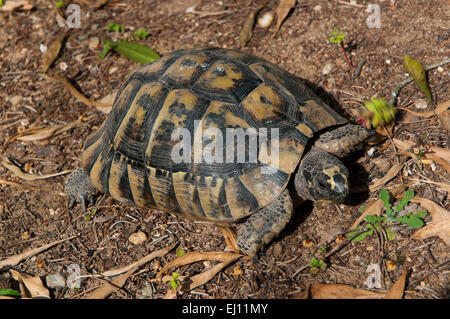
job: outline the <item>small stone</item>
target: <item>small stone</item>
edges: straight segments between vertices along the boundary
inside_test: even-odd
[[[129,236],[129,241],[136,245],[142,244],[143,243],[147,240],[147,236],[144,232],[140,231],[137,231]]]
[[[109,73],[110,75],[118,71],[118,67],[114,66],[109,69]]]
[[[322,7],[321,5],[317,5],[312,9],[315,11],[319,11],[323,8]]]
[[[329,74],[332,70],[333,69],[333,65],[330,63],[329,63],[325,65],[322,70],[322,74],[325,75]]]
[[[443,72],[444,70],[441,66],[437,68],[438,73],[439,72]]]
[[[380,158],[380,157],[372,160],[372,163],[382,172],[387,172],[390,167],[390,163],[384,158]]]
[[[66,283],[66,278],[59,273],[55,273],[46,276],[46,283],[47,287],[52,288],[61,288],[65,287]]]
[[[88,46],[91,51],[95,51],[98,48],[100,41],[98,37],[94,37],[90,38]]]
[[[419,99],[414,102],[414,106],[418,109],[426,109],[428,107],[428,103],[427,100],[423,99]]]
[[[59,64],[59,68],[63,71],[66,71],[68,68],[68,66],[66,62],[62,62]]]
[[[261,28],[266,28],[270,26],[273,22],[274,20],[274,16],[272,12],[267,12],[259,18],[258,19],[258,26],[263,27]]]
[[[44,44],[40,44],[40,50],[43,54],[47,52],[48,47]]]

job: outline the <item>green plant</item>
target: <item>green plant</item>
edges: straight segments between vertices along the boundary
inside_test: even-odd
[[[364,125],[368,128],[375,128],[387,124],[391,122],[395,119],[396,109],[395,107],[387,103],[384,98],[379,99],[377,98],[372,98],[370,101],[366,101],[365,104],[366,109],[361,114],[362,118],[366,121]]]
[[[326,264],[322,259],[312,258],[310,264],[310,273],[313,274],[317,274],[320,270],[324,270],[326,268]]]
[[[0,290],[0,296],[18,297],[20,298],[21,297],[21,293],[19,291],[9,288],[3,288],[1,289]],[[1,0],[0,1],[0,7],[2,4]]]
[[[90,221],[91,220],[95,217],[96,211],[96,209],[93,209],[92,212],[89,213],[84,216],[84,220],[86,221]]]
[[[368,236],[372,236],[375,231],[380,232],[382,227],[386,229],[386,234],[389,240],[395,239],[395,234],[390,227],[392,225],[396,223],[404,224],[414,229],[422,228],[423,224],[423,220],[427,214],[427,210],[422,210],[415,213],[409,213],[406,215],[398,216],[398,213],[402,211],[414,197],[414,191],[410,190],[406,191],[402,199],[392,209],[391,199],[389,193],[383,188],[380,193],[380,198],[384,205],[384,209],[385,213],[380,216],[376,215],[369,215],[365,216],[366,225],[362,228],[360,227],[347,233],[347,238],[355,243],[363,240]]]
[[[63,5],[63,0],[59,0],[61,1],[57,1],[56,0],[55,5],[57,8],[61,8]]]
[[[178,248],[176,251],[177,258],[178,257],[179,257],[185,254],[185,252],[182,248]]]
[[[177,289],[181,284],[179,280],[178,281],[179,274],[175,272],[172,272],[172,277],[169,282],[169,283],[172,288],[172,289],[177,290]]]
[[[98,55],[100,59],[104,58],[109,51],[113,50],[119,53],[136,62],[143,64],[149,63],[159,59],[159,55],[155,51],[151,49],[146,46],[136,43],[123,40],[118,42],[109,40],[104,40],[104,47],[103,52]]]
[[[353,68],[357,68],[357,66],[353,64],[352,63],[348,57],[346,51],[344,47],[344,44],[345,34],[341,33],[340,34],[338,29],[335,29],[332,33],[331,31],[329,38],[328,37],[329,42],[336,44],[342,49],[344,56],[346,60],[347,64]]]
[[[142,28],[138,28],[134,33],[134,37],[138,39],[144,40],[148,37],[149,33],[149,32]]]
[[[108,27],[106,29],[107,31],[122,32],[124,31],[124,27],[115,23],[110,23]]]

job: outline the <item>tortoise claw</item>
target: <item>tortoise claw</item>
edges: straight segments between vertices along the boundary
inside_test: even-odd
[[[91,206],[95,204],[95,200],[94,195],[98,192],[91,183],[86,173],[80,168],[73,171],[68,177],[65,184],[65,190],[69,200],[69,209],[75,206],[77,202],[79,202],[84,212],[86,212],[86,200],[88,200]]]

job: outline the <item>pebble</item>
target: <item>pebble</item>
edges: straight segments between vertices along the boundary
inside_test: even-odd
[[[46,276],[46,283],[47,287],[52,288],[60,288],[65,287],[66,283],[66,278],[59,273],[55,273]]]
[[[426,109],[428,105],[428,104],[427,100],[423,99],[419,99],[414,102],[414,106],[418,109]]]
[[[98,37],[94,37],[90,38],[88,46],[91,51],[95,51],[98,48],[100,41]]]
[[[274,16],[272,12],[267,12],[259,18],[258,19],[258,26],[263,27],[261,28],[266,28],[270,26],[273,22],[274,20]]]
[[[147,235],[143,232],[141,231],[137,231],[129,236],[129,241],[134,244],[137,245],[144,243],[147,239]]]
[[[438,73],[439,72],[443,72],[444,70],[441,66],[437,68]]]
[[[118,67],[112,66],[114,67],[112,67],[109,69],[109,73],[110,75],[118,71]]]
[[[315,11],[319,11],[323,8],[322,7],[321,5],[317,5],[312,9]]]
[[[322,70],[322,74],[325,75],[329,74],[332,70],[333,69],[333,65],[330,63],[329,63],[325,65]]]
[[[68,66],[66,62],[61,62],[60,64],[59,62],[59,67],[62,71],[66,71],[68,68]]]

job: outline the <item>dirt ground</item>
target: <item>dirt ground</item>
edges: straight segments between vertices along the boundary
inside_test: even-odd
[[[393,88],[407,77],[403,65],[403,56],[407,54],[428,66],[449,58],[449,4],[446,0],[408,1],[346,1],[298,0],[277,33],[275,25],[265,28],[255,25],[253,36],[244,51],[262,57],[311,82],[323,98],[346,117],[354,117],[357,109],[373,96],[390,98]],[[347,203],[340,205],[307,202],[298,208],[286,230],[257,257],[249,259],[240,258],[204,284],[191,290],[179,292],[178,298],[295,298],[315,283],[347,285],[367,290],[368,266],[374,264],[381,268],[381,287],[374,290],[383,293],[390,289],[404,271],[409,271],[403,298],[449,298],[449,248],[441,238],[411,239],[414,230],[403,228],[393,241],[375,234],[359,242],[350,242],[324,260],[327,267],[316,274],[309,272],[311,260],[327,254],[341,243],[342,236],[361,214],[359,209],[380,195],[378,191],[352,193]],[[45,279],[48,274],[60,273],[67,277],[69,264],[79,265],[83,275],[93,275],[134,262],[154,251],[173,244],[187,252],[225,251],[227,247],[217,227],[168,214],[124,205],[104,196],[97,197],[95,217],[88,219],[78,205],[69,211],[64,191],[65,175],[32,181],[25,180],[0,165],[0,258],[14,255],[71,236],[76,237],[20,262],[14,269]],[[106,115],[94,107],[84,104],[61,85],[42,77],[42,46],[49,46],[55,38],[67,29],[59,25],[56,12],[66,20],[70,14],[63,9],[56,10],[54,1],[28,1],[34,5],[32,9],[0,13],[0,148],[3,155],[15,160],[27,174],[44,175],[77,168],[84,139],[99,127]],[[125,78],[138,64],[116,53],[110,53],[102,60],[96,55],[103,50],[102,40],[128,38],[140,27],[150,33],[146,40],[137,40],[163,55],[175,49],[204,45],[238,49],[240,30],[247,15],[264,1],[256,0],[234,1],[141,1],[112,0],[98,9],[94,1],[77,1],[81,10],[80,28],[72,29],[50,71],[68,77],[85,96],[95,101],[118,89]],[[362,151],[346,161],[351,170],[353,187],[368,186],[399,162],[405,161],[404,168],[384,187],[391,190],[408,182],[416,195],[448,208],[450,201],[448,194],[450,176],[439,162],[419,165],[413,158],[396,153],[390,140],[386,139],[368,151]],[[427,149],[433,146],[449,150],[449,135],[436,116],[423,118],[399,109],[391,138],[416,143]],[[174,250],[140,267],[111,298],[163,298],[170,288],[168,283],[154,280],[158,271],[177,256]],[[70,123],[81,117],[85,120],[68,131],[37,141],[24,141],[12,137],[30,128]],[[428,71],[428,80],[437,104],[450,100],[448,64]],[[401,90],[396,105],[417,112],[433,110],[434,105],[428,105],[427,110],[416,108],[425,97],[412,82]],[[328,41],[329,34],[336,28],[345,34],[346,50],[354,64],[367,59],[360,75],[354,80],[340,48]],[[81,298],[103,282],[91,276],[83,281],[79,289],[61,288],[50,289],[51,298]],[[215,265],[216,261],[205,261],[171,269],[183,276],[193,276]],[[380,28],[369,28],[367,22],[371,13],[365,10],[370,2],[380,6]],[[129,241],[129,235],[140,230],[148,236],[144,243],[136,245]],[[259,14],[276,11],[278,1],[269,1]],[[105,31],[106,27],[113,22],[124,27],[124,32]],[[428,225],[433,221],[429,213],[424,221]]]

